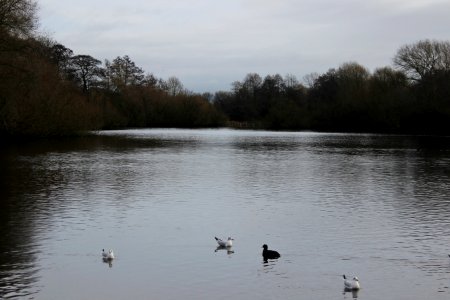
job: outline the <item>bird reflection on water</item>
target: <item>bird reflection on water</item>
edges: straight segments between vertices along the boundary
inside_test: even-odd
[[[230,255],[234,253],[234,250],[230,250],[232,249],[230,247],[218,246],[217,247],[214,252],[217,252],[221,250],[226,250],[227,254]]]
[[[102,260],[103,262],[108,264],[111,269],[113,265],[113,260],[106,258],[102,258]]]
[[[357,299],[358,297],[359,290],[354,290],[344,289],[343,294],[345,297],[347,293],[348,294],[351,294],[352,298],[353,299]]]

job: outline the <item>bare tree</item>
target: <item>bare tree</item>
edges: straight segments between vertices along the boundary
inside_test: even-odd
[[[370,75],[369,71],[363,66],[355,62],[348,62],[343,64],[342,64],[337,71],[338,78],[342,81],[349,81],[359,83],[364,81],[368,79]]]
[[[75,78],[77,82],[79,82],[84,92],[87,92],[89,88],[91,88],[98,80],[99,76],[101,72],[101,68],[99,66],[102,62],[88,55],[77,55],[70,58],[71,68]]]
[[[15,36],[27,36],[31,34],[37,27],[38,23],[37,14],[37,5],[36,1],[30,0],[0,0],[0,33],[6,33]]]
[[[73,77],[72,76],[71,71],[71,59],[73,56],[73,51],[63,45],[51,40],[44,37],[45,38],[40,38],[40,42],[44,45],[46,51],[45,55],[50,59],[50,61],[56,65],[62,76],[69,78]]]
[[[273,97],[277,96],[277,97],[283,93],[285,91],[286,87],[285,83],[283,79],[279,74],[274,74],[276,75],[267,75],[264,79],[263,83],[261,84],[261,88],[264,94],[269,97]]]
[[[106,69],[105,72],[105,82],[108,88],[111,88],[115,90],[119,90],[125,86],[134,85],[140,85],[144,83],[145,76],[144,72],[141,68],[136,66],[134,62],[129,58],[126,54],[125,56],[116,58],[111,62],[107,60],[105,62]]]
[[[152,74],[146,74],[143,80],[143,83],[148,87],[156,87],[158,83],[158,79]]]
[[[439,41],[423,40],[414,44],[402,46],[398,51],[393,60],[394,64],[405,72],[411,80],[422,80],[424,77],[433,75],[440,71],[450,71],[450,41]]]
[[[180,94],[183,93],[184,89],[183,85],[180,80],[176,77],[174,76],[170,76],[165,83],[166,90],[171,96],[175,96]]]
[[[320,76],[318,73],[314,72],[312,73],[306,74],[303,78],[303,82],[305,83],[307,87],[312,88]]]
[[[299,82],[296,76],[292,74],[286,74],[284,78],[284,83],[287,88],[296,88],[299,84]]]
[[[259,74],[255,73],[248,73],[241,84],[241,92],[242,92],[246,95],[252,98],[255,97],[256,94],[258,90],[261,86],[263,82],[263,80]]]
[[[378,88],[378,90],[391,90],[396,87],[405,87],[407,84],[407,79],[405,74],[401,71],[395,70],[389,67],[376,68],[371,78],[372,84]]]

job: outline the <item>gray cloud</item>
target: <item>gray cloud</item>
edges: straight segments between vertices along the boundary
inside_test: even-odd
[[[363,1],[349,0],[334,1],[328,0],[281,0],[277,1],[235,0],[222,1],[200,0],[161,0],[146,1],[140,0],[118,1],[105,0],[68,2],[57,0],[40,0],[42,29],[51,32],[56,40],[80,54],[89,54],[99,59],[110,59],[127,54],[143,69],[160,77],[177,76],[187,88],[198,92],[222,89],[228,90],[232,81],[241,80],[248,72],[256,72],[263,76],[276,73],[283,75],[290,73],[300,78],[311,72],[322,72],[348,61],[356,61],[371,69],[391,64],[391,59],[401,45],[426,38],[447,40],[450,26],[450,2],[443,0],[370,0]]]

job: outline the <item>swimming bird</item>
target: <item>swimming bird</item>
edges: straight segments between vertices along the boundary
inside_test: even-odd
[[[107,252],[106,253],[104,249],[102,249],[102,256],[104,260],[113,260],[115,257],[112,249],[111,249]]]
[[[226,248],[232,247],[233,241],[234,239],[230,237],[225,241],[223,241],[223,240],[216,237],[215,238],[215,239],[220,247],[228,247]]]
[[[264,260],[271,259],[278,259],[281,255],[276,251],[272,250],[268,250],[268,246],[265,244],[262,246],[263,250],[262,255],[264,259]]]
[[[359,280],[356,276],[351,279],[351,280],[346,278],[346,277],[345,273],[343,276],[344,282],[344,286],[345,290],[358,290],[360,289],[360,285]]]

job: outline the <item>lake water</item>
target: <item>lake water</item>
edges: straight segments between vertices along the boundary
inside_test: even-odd
[[[450,299],[450,138],[376,135],[219,130],[180,130],[160,129],[98,132],[95,136],[55,141],[37,141],[1,147],[0,160],[0,298],[5,299],[267,299]],[[359,277],[362,288],[358,293],[344,293],[342,274]],[[260,255],[264,242],[281,253],[281,259],[265,262]],[[232,251],[216,250],[215,237],[235,239]],[[102,248],[115,250],[116,259],[110,264],[101,261]]]

